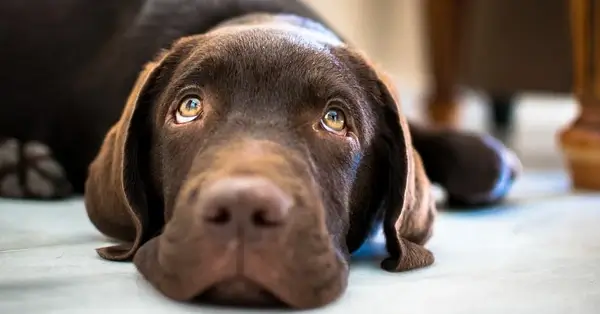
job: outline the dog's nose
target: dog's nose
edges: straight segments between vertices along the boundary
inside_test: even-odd
[[[223,227],[232,226],[241,227],[245,229],[254,229],[267,228],[282,225],[285,221],[293,202],[292,198],[280,188],[267,179],[259,177],[232,177],[218,180],[210,185],[201,192],[200,199],[202,200],[200,209],[203,220],[210,225]]]

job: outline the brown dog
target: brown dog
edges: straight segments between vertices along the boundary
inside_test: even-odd
[[[369,60],[319,23],[289,15],[254,14],[227,21],[205,33],[180,39],[148,64],[136,82],[119,121],[111,129],[90,168],[86,188],[85,203],[92,222],[102,232],[127,244],[99,249],[99,255],[110,260],[132,259],[143,276],[166,296],[179,300],[189,300],[199,296],[218,302],[255,303],[281,303],[298,308],[318,307],[337,299],[346,289],[350,254],[358,249],[376,225],[382,223],[390,257],[383,261],[382,268],[395,272],[427,266],[434,262],[433,254],[423,247],[431,235],[436,211],[427,174],[456,198],[474,202],[496,201],[505,194],[509,179],[498,180],[508,168],[508,178],[514,177],[518,162],[474,135],[409,127],[402,114],[393,87]],[[410,139],[412,130],[416,147],[423,146],[425,168]],[[502,191],[489,196],[502,180]],[[456,173],[471,166],[472,173]]]

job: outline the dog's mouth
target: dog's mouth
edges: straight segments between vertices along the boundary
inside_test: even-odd
[[[203,304],[207,304],[230,307],[257,308],[286,308],[288,306],[269,290],[245,276],[240,275],[219,282],[210,287],[206,290],[195,297],[193,301]]]
[[[294,228],[282,233],[273,228],[272,238],[267,232],[262,234],[263,241],[242,244],[239,238],[224,239],[221,233],[213,236],[209,228],[198,228],[193,224],[188,223],[194,219],[179,216],[169,223],[164,233],[150,240],[140,247],[135,256],[134,263],[142,275],[156,288],[169,298],[180,301],[223,306],[243,307],[308,309],[320,307],[332,302],[342,294],[347,285],[348,265],[341,251],[335,248],[330,236],[323,231],[317,232],[313,221],[305,220],[306,226],[301,228]]]

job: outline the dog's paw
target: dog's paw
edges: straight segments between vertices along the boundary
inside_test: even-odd
[[[66,177],[66,173],[60,164],[53,158],[52,153],[49,147],[42,143],[34,141],[24,142],[14,139],[0,139],[0,197],[13,198],[38,199],[53,199],[66,197],[72,193],[72,186]]]
[[[447,203],[449,207],[468,208],[491,205],[497,204],[505,199],[512,188],[516,179],[523,173],[523,167],[521,161],[513,151],[509,149],[500,142],[492,137],[488,136],[483,138],[483,142],[488,149],[493,153],[496,159],[495,164],[497,165],[498,171],[496,175],[491,189],[480,193],[467,196],[458,197],[451,194],[448,197]]]

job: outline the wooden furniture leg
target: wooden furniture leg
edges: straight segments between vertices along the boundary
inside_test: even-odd
[[[489,132],[494,136],[506,144],[508,144],[512,134],[514,122],[515,108],[515,98],[513,94],[497,94],[495,95],[490,95],[488,124],[490,125]]]
[[[458,108],[456,97],[456,91],[459,69],[461,30],[461,18],[464,14],[463,9],[465,9],[464,0],[426,0],[425,13],[426,32],[429,44],[430,63],[432,75],[432,89],[427,100],[426,117],[432,125],[449,126],[455,126],[457,122]]]
[[[559,133],[558,137],[571,178],[574,189],[600,190],[600,0],[569,0],[570,6],[574,71],[574,94],[578,102],[579,112],[577,118],[563,130]]]

